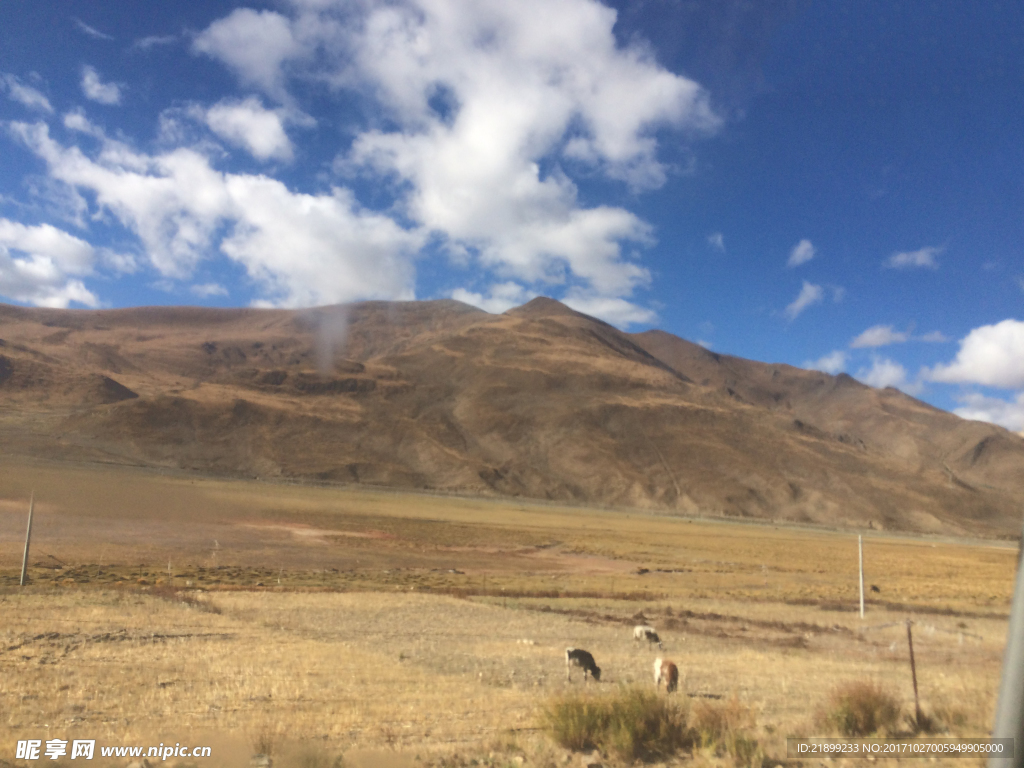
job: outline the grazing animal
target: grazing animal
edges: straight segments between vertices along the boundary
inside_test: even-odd
[[[572,666],[578,667],[583,669],[585,683],[589,674],[596,681],[600,681],[601,672],[600,668],[596,665],[594,658],[591,653],[583,649],[571,648],[566,648],[566,657],[567,680],[571,680],[570,671]]]
[[[636,625],[633,632],[634,641],[639,642],[643,640],[648,640],[649,646],[656,643],[661,650],[664,647],[657,633],[653,627],[646,625]]]
[[[657,658],[654,663],[654,680],[659,691],[663,680],[666,685],[666,693],[677,691],[679,675],[677,666],[670,661]]]
[[[874,593],[880,593],[881,591],[879,587],[875,585],[871,585],[870,587],[870,591]]]

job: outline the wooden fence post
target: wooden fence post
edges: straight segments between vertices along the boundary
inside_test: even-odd
[[[913,622],[908,618],[906,622],[908,641],[909,653],[915,702],[915,719],[916,727],[920,729],[923,721],[922,714],[919,703],[918,688],[916,673],[916,668],[913,649],[911,626]]]
[[[863,559],[863,554],[862,535],[858,535],[859,572],[860,615],[860,619],[864,619],[865,614],[864,595],[864,582]]]

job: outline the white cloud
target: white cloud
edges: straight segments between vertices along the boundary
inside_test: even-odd
[[[451,293],[451,298],[477,307],[493,314],[500,314],[514,307],[519,306],[535,298],[537,294],[514,282],[507,282],[491,285],[487,296],[460,288],[455,290]]]
[[[815,257],[816,253],[813,244],[808,239],[802,239],[792,250],[787,262],[787,267],[794,267],[806,263]]]
[[[82,71],[81,87],[85,96],[92,100],[105,105],[116,105],[120,103],[121,97],[120,87],[113,83],[103,83],[96,69],[88,65],[84,65]]]
[[[713,248],[722,252],[725,252],[724,237],[721,232],[716,232],[708,235],[707,240],[708,244]]]
[[[997,398],[989,397],[976,393],[970,393],[958,398],[963,405],[953,411],[956,415],[966,419],[988,422],[999,425],[1016,432],[1024,432],[1024,393],[1018,393],[1012,401],[1007,401]]]
[[[114,37],[108,34],[102,32],[79,19],[75,17],[74,22],[78,29],[93,38],[108,41],[113,41]]]
[[[695,343],[700,346],[710,351],[713,347],[713,343],[705,340],[698,339]]]
[[[895,253],[886,260],[884,266],[891,268],[901,269],[925,267],[935,269],[938,267],[935,258],[937,254],[941,253],[943,249],[938,247],[925,247],[916,251]]]
[[[166,277],[186,279],[201,260],[210,257],[219,244],[220,251],[246,268],[249,277],[264,289],[263,302],[281,306],[306,306],[371,298],[409,299],[414,297],[413,255],[424,241],[423,233],[405,230],[386,216],[361,210],[348,190],[335,188],[330,194],[312,195],[293,193],[280,182],[265,176],[220,173],[211,167],[208,159],[194,149],[180,148],[154,156],[138,153],[121,143],[105,138],[97,159],[90,159],[78,147],[65,148],[53,140],[44,124],[13,123],[12,132],[48,163],[51,177],[94,193],[98,207],[109,212],[139,237],[153,266]],[[228,234],[218,241],[220,231]]]
[[[806,361],[803,365],[804,368],[810,370],[817,370],[834,375],[842,372],[845,368],[847,360],[847,355],[844,351],[836,350],[814,361]]]
[[[784,311],[784,314],[791,322],[808,307],[814,304],[820,303],[823,299],[824,292],[821,286],[812,284],[805,280],[798,296]]]
[[[192,52],[217,59],[273,103],[269,107],[255,96],[208,107],[179,106],[161,116],[158,150],[147,152],[108,136],[78,111],[64,116],[67,129],[96,139],[79,146],[54,141],[46,124],[10,123],[7,129],[47,163],[50,181],[76,191],[87,202],[89,218],[115,220],[138,237],[143,255],[164,278],[187,280],[202,261],[220,253],[242,265],[262,293],[258,301],[292,305],[374,298],[412,298],[415,294],[414,260],[425,242],[478,271],[472,284],[493,286],[486,295],[465,293],[493,306],[512,300],[513,286],[530,296],[556,288],[566,303],[619,324],[650,322],[656,316],[633,297],[653,279],[637,253],[654,242],[652,226],[624,207],[582,203],[572,174],[621,182],[635,191],[659,186],[670,171],[658,158],[658,133],[667,128],[695,137],[715,131],[720,123],[698,83],[664,69],[641,42],[620,45],[614,33],[615,11],[593,0],[527,0],[511,5],[501,0],[293,0],[274,12],[239,8],[192,37]],[[337,165],[383,193],[374,198],[384,213],[364,209],[349,188],[304,195],[267,176],[222,172],[210,160],[221,150],[195,131],[197,119],[221,138],[264,160],[288,160],[295,150],[285,128],[312,120],[298,111],[288,88],[297,81],[306,90],[311,82],[364,101],[371,125],[350,124]],[[82,91],[101,103],[118,103],[122,89],[85,66]]]
[[[904,343],[910,338],[910,334],[905,332],[898,332],[894,330],[893,326],[876,325],[864,331],[853,340],[850,345],[851,348],[879,347],[897,343]]]
[[[293,16],[239,9],[198,35],[194,49],[222,60],[246,83],[287,104],[290,75],[318,78],[372,99],[385,111],[387,129],[371,129],[357,135],[351,151],[339,157],[337,166],[348,172],[395,179],[403,214],[445,240],[443,246],[467,263],[475,261],[498,280],[543,286],[564,285],[586,296],[625,299],[650,281],[650,273],[623,253],[623,243],[651,244],[651,227],[628,210],[606,206],[583,208],[567,171],[581,167],[640,189],[661,185],[667,172],[658,160],[655,132],[663,126],[709,133],[719,124],[698,84],[661,68],[642,46],[619,47],[613,32],[615,12],[591,0],[527,0],[513,5],[497,0],[408,0],[399,3],[374,0],[356,4],[322,0],[293,4]]]
[[[928,343],[944,343],[950,340],[940,331],[933,331],[919,336],[919,340]]]
[[[206,283],[191,286],[189,289],[191,293],[202,298],[206,298],[214,296],[229,296],[228,289],[217,283]]]
[[[49,113],[54,111],[49,101],[40,91],[25,84],[18,78],[11,74],[5,73],[0,75],[0,91],[6,92],[10,99],[19,103],[28,108]]]
[[[293,147],[284,129],[281,116],[275,111],[267,110],[257,98],[251,97],[241,101],[224,100],[205,111],[205,122],[212,131],[225,140],[248,151],[258,160],[291,160],[293,155]]]
[[[871,368],[862,368],[857,371],[856,378],[864,383],[877,388],[894,387],[912,395],[920,393],[923,388],[921,382],[909,382],[906,369],[899,363],[886,358],[874,357]]]
[[[1007,319],[996,324],[974,328],[960,343],[960,348],[954,361],[947,364],[941,364],[924,372],[925,377],[934,381],[953,383],[972,383],[1010,389],[1024,388],[1024,322],[1012,319]]]
[[[402,229],[386,216],[360,210],[350,192],[336,187],[330,195],[309,195],[292,193],[281,183],[263,176],[229,175],[224,188],[231,202],[231,215],[236,221],[232,234],[221,243],[221,251],[246,267],[249,275],[264,286],[270,301],[279,306],[307,306],[368,298],[415,299],[413,255],[423,242],[422,235]]]
[[[272,97],[282,101],[287,100],[283,64],[290,59],[302,56],[303,46],[293,35],[290,19],[276,12],[239,8],[224,18],[216,21],[196,37],[193,43],[193,50],[220,60],[231,68],[244,84],[259,87]]]
[[[138,50],[147,51],[154,47],[173,44],[179,39],[174,35],[151,35],[139,39],[134,42],[132,47]]]
[[[94,308],[99,303],[97,297],[88,290],[79,278],[92,272],[96,254],[92,245],[48,224],[30,226],[0,218],[0,295],[22,302],[43,306],[64,308],[74,301]]]
[[[80,109],[64,114],[63,123],[65,128],[101,139],[105,139],[105,134],[103,130],[90,121]]]
[[[622,298],[596,295],[572,291],[562,300],[564,304],[577,311],[603,320],[620,328],[626,328],[635,324],[651,324],[657,321],[657,314],[652,310],[637,305]]]

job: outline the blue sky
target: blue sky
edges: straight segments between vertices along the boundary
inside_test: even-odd
[[[874,386],[896,386],[939,407],[1024,431],[1024,175],[1024,7],[1014,4],[850,2],[642,0],[606,5],[590,0],[281,0],[277,2],[40,2],[0,3],[0,300],[24,305],[94,307],[176,304],[297,307],[370,299],[456,298],[498,312],[545,294],[632,331],[659,327],[723,353],[853,375]]]

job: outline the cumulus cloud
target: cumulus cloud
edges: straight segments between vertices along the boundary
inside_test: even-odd
[[[293,156],[293,147],[284,128],[281,115],[264,107],[258,98],[251,97],[241,101],[223,100],[206,111],[204,117],[206,123],[211,130],[225,140],[248,151],[258,160],[290,160]]]
[[[0,77],[0,91],[4,91],[10,99],[17,102],[30,109],[50,113],[54,111],[49,101],[40,91],[27,85],[14,75],[4,72]]]
[[[463,288],[464,297],[493,308],[540,293],[555,293],[571,306],[619,324],[651,322],[656,315],[634,297],[653,280],[639,255],[655,241],[651,226],[625,206],[582,203],[574,176],[618,182],[632,191],[656,188],[672,170],[658,158],[658,136],[668,128],[689,140],[715,132],[721,121],[710,107],[708,95],[696,82],[662,68],[642,41],[621,44],[614,35],[615,11],[593,0],[527,0],[511,5],[500,0],[295,0],[272,10],[236,9],[192,37],[192,53],[221,61],[256,96],[170,110],[161,115],[159,150],[142,152],[125,139],[113,140],[78,111],[65,116],[64,126],[90,142],[55,141],[47,124],[11,123],[7,129],[48,164],[49,178],[88,200],[91,220],[116,221],[138,237],[149,264],[166,279],[189,280],[202,260],[221,254],[243,266],[261,292],[259,301],[283,305],[415,296],[415,260],[426,242],[460,269],[475,269],[467,284],[492,286],[479,294]],[[324,87],[318,97],[338,97],[346,123],[335,165],[347,185],[304,195],[269,176],[224,172],[214,164],[222,156],[195,131],[197,119],[224,141],[266,161],[292,159],[296,150],[285,128],[307,121],[290,89],[297,82],[305,93],[312,83]],[[119,102],[122,90],[85,66],[81,85],[88,98],[110,104]],[[353,191],[373,188],[374,211],[363,206]],[[155,38],[138,48],[166,42]]]
[[[957,398],[962,405],[952,411],[958,416],[967,419],[992,423],[999,425],[1016,432],[1024,432],[1024,393],[1018,393],[1014,399],[1010,401],[985,396],[978,393],[969,393]]]
[[[787,262],[787,267],[794,267],[805,263],[813,259],[816,254],[813,244],[808,239],[802,239],[792,250]]]
[[[814,361],[807,361],[803,364],[803,368],[810,370],[817,370],[834,375],[842,372],[845,368],[847,360],[847,354],[841,350],[836,350]]]
[[[885,267],[898,269],[921,268],[928,268],[937,269],[938,265],[935,257],[944,249],[937,247],[925,247],[916,251],[895,253],[884,262]]]
[[[416,0],[353,4],[328,1],[295,4],[293,15],[239,9],[196,36],[193,50],[222,60],[244,82],[287,104],[290,76],[301,72],[376,101],[392,125],[361,131],[336,165],[347,172],[394,179],[404,215],[442,238],[448,251],[487,269],[497,280],[539,286],[564,285],[578,297],[623,299],[650,282],[650,273],[623,253],[625,243],[643,246],[653,242],[650,227],[631,212],[614,206],[583,207],[568,172],[578,167],[623,182],[636,190],[662,185],[667,170],[657,159],[656,130],[667,126],[696,134],[714,131],[719,122],[699,84],[661,68],[644,46],[618,46],[613,31],[615,11],[590,0],[568,0],[559,4],[530,0],[512,6],[500,1]]]
[[[918,394],[923,389],[921,382],[910,382],[905,368],[899,363],[887,358],[875,357],[870,368],[862,368],[857,371],[856,378],[864,383],[877,388],[893,387],[901,390],[909,394]]]
[[[94,248],[86,242],[48,224],[30,226],[0,218],[0,294],[13,300],[41,306],[65,308],[73,301],[93,308],[99,304],[97,297],[86,288],[80,277],[92,273],[96,254]]]
[[[46,162],[54,179],[93,192],[98,206],[112,214],[141,239],[152,265],[164,276],[185,279],[214,247],[241,265],[264,292],[263,303],[284,306],[306,306],[371,298],[414,298],[413,256],[423,242],[423,233],[407,231],[386,216],[361,209],[349,191],[336,187],[328,194],[313,195],[293,193],[280,182],[262,175],[228,174],[214,170],[206,156],[191,148],[178,148],[156,156],[140,153],[121,143],[105,138],[97,159],[89,158],[77,147],[64,147],[50,137],[46,124],[13,123],[11,131]]]
[[[805,280],[797,297],[792,303],[788,305],[784,311],[784,315],[791,321],[801,314],[808,306],[822,302],[824,294],[823,288],[819,285],[812,284]]]
[[[537,296],[537,294],[512,281],[491,285],[487,295],[466,290],[461,288],[454,290],[451,294],[451,298],[477,307],[493,314],[500,314],[512,308],[523,304]]]
[[[850,344],[851,348],[869,348],[885,346],[897,343],[904,343],[910,338],[910,334],[905,332],[896,332],[892,326],[876,325],[859,334]]]
[[[1012,319],[1007,319],[999,323],[975,328],[960,342],[960,348],[955,359],[950,363],[938,365],[924,372],[925,377],[934,381],[952,383],[973,383],[1001,388],[1014,389],[1024,388],[1024,322]]]
[[[725,252],[724,237],[720,231],[707,235],[707,241],[710,246],[718,251]]]
[[[272,97],[281,100],[288,100],[285,84],[286,76],[281,67],[290,59],[301,57],[304,44],[293,35],[291,21],[281,14],[273,11],[256,11],[247,7],[235,10],[225,18],[215,21],[193,40],[193,51],[221,60],[247,85],[258,87]]]
[[[120,103],[121,97],[120,87],[113,83],[103,83],[95,67],[85,65],[82,70],[81,88],[84,94],[89,99],[105,105],[116,105]]]

